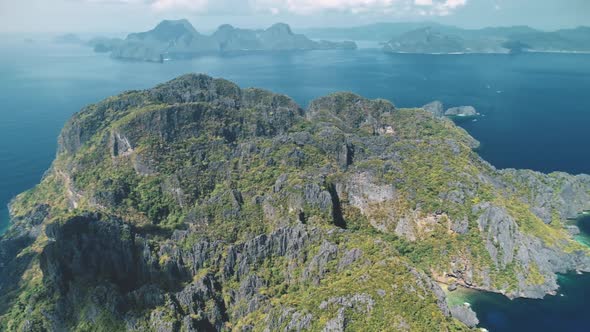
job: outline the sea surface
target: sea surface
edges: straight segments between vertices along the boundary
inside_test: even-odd
[[[243,87],[260,87],[287,94],[304,106],[317,97],[341,90],[351,91],[370,98],[387,98],[400,107],[420,106],[434,100],[441,100],[448,106],[474,105],[483,116],[475,120],[463,120],[458,123],[483,143],[479,153],[497,168],[528,168],[542,172],[563,171],[573,173],[590,173],[589,133],[590,123],[590,55],[572,54],[468,55],[434,55],[386,54],[373,48],[353,51],[271,52],[202,57],[192,60],[167,62],[163,64],[117,61],[82,46],[57,45],[41,41],[26,43],[19,38],[0,39],[0,234],[9,220],[6,206],[15,195],[34,186],[49,167],[56,151],[56,139],[63,125],[71,115],[86,105],[126,90],[144,89],[186,73],[204,73],[234,81]],[[492,331],[589,331],[590,318],[584,314],[590,302],[590,276],[562,276],[563,296],[551,297],[544,301],[528,300],[511,301],[498,295],[479,293],[473,296],[473,307],[480,316],[483,326]]]

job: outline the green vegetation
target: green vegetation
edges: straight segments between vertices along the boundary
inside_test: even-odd
[[[397,109],[385,100],[370,101],[349,93],[334,94],[314,102],[306,115],[288,98],[255,89],[241,90],[230,82],[191,75],[147,91],[130,92],[84,109],[67,124],[60,138],[60,152],[51,169],[38,187],[18,196],[10,208],[17,225],[9,236],[18,237],[18,232],[37,235],[15,255],[29,254],[35,256],[14,291],[1,297],[6,305],[0,313],[0,327],[11,331],[32,323],[36,330],[51,329],[51,317],[63,319],[66,329],[117,331],[126,329],[131,319],[139,330],[157,330],[159,326],[181,326],[186,321],[223,330],[286,328],[292,321],[317,331],[344,314],[348,330],[466,331],[465,325],[445,315],[432,280],[459,283],[512,295],[521,293],[521,283],[544,290],[552,275],[531,260],[524,261],[503,249],[533,250],[519,240],[525,237],[540,241],[549,252],[585,254],[589,251],[575,242],[563,227],[559,193],[565,182],[559,175],[536,175],[537,187],[515,174],[495,170],[474,152],[477,142],[449,120],[437,118],[422,109]],[[89,234],[107,234],[96,246],[107,255],[118,249],[121,259],[106,260],[104,266],[124,262],[133,274],[133,282],[105,268],[108,280],[79,280],[84,260],[70,273],[66,291],[46,277],[60,267],[46,251],[56,240],[53,233],[81,214],[91,222]],[[539,191],[550,190],[551,221],[547,225],[537,213]],[[95,299],[122,299],[143,304],[118,311]],[[150,288],[153,298],[142,295],[148,284],[162,292],[160,300]],[[73,240],[75,259],[89,248]],[[107,228],[103,224],[123,220],[129,228]],[[48,212],[35,224],[40,204],[48,205]],[[188,297],[195,306],[180,303]],[[296,318],[313,317],[308,324]],[[181,293],[194,286],[197,293]]]

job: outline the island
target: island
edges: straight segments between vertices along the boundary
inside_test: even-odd
[[[457,107],[454,107],[449,109],[445,112],[445,116],[466,117],[473,117],[479,115],[479,114],[473,106],[461,106]]]
[[[392,39],[384,45],[384,49],[389,52],[406,53],[430,53],[434,54],[447,53],[461,53],[465,52],[466,48],[462,39],[459,36],[445,35],[437,31],[434,31],[430,28],[425,28],[406,33],[399,37]]]
[[[352,41],[334,42],[324,40],[314,41],[300,34],[295,34],[287,24],[278,23],[264,30],[253,30],[236,28],[230,25],[222,25],[211,35],[204,35],[199,33],[188,20],[167,20],[163,21],[150,31],[130,34],[123,40],[102,38],[89,42],[96,52],[110,52],[113,58],[157,62],[175,59],[184,59],[206,54],[215,54],[231,52],[315,50],[323,50],[336,49],[353,50],[357,48],[356,44]]]
[[[464,106],[454,107],[450,108],[445,111],[443,103],[439,101],[434,101],[421,107],[423,109],[431,113],[437,117],[475,117],[481,115],[477,111],[474,106]]]
[[[464,29],[459,27],[432,22],[384,22],[362,26],[352,27],[318,28],[303,29],[302,32],[313,38],[324,39],[366,41],[381,42],[384,50],[391,53],[444,54],[485,53],[497,53],[552,52],[575,53],[590,53],[590,27],[581,27],[551,31],[542,31],[526,26],[490,27],[478,29]]]
[[[475,152],[478,142],[442,114],[442,103],[435,103],[436,115],[422,108],[400,108],[383,99],[372,100],[344,91],[313,100],[305,110],[287,96],[256,88],[242,88],[229,81],[191,73],[147,90],[129,91],[83,108],[68,121],[60,135],[56,158],[38,186],[17,196],[10,204],[11,227],[0,239],[0,329],[7,331],[249,331],[253,330],[336,331],[471,331],[478,321],[468,305],[450,306],[440,284],[468,287],[517,297],[540,298],[557,289],[557,272],[590,271],[590,249],[575,241],[566,220],[590,209],[590,176],[494,168]]]
[[[558,52],[581,53],[590,52],[590,27],[581,27],[574,29],[567,29],[550,32],[539,31],[528,27],[487,28],[478,30],[470,30],[441,26],[436,27],[426,27],[410,31],[394,37],[383,45],[385,51],[395,53],[448,54],[483,53],[511,53],[536,52]]]

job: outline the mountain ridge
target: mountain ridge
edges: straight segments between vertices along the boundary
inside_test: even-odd
[[[129,34],[124,40],[117,40],[99,39],[89,44],[97,50],[110,53],[113,58],[160,62],[171,59],[180,58],[189,58],[204,54],[214,54],[222,52],[243,51],[278,51],[301,50],[350,49],[356,49],[356,44],[352,42],[345,42],[313,41],[303,35],[293,33],[289,25],[282,23],[277,23],[266,29],[260,30],[239,29],[227,24],[221,25],[212,35],[204,35],[199,33],[187,19],[180,20],[164,20],[153,29],[146,32]]]
[[[305,33],[315,38],[349,39],[357,41],[368,40],[383,42],[385,51],[405,53],[505,53],[525,51],[540,52],[590,52],[590,28],[582,26],[575,28],[568,28],[551,31],[544,31],[525,26],[488,27],[477,29],[467,29],[431,22],[401,22],[399,23],[379,23],[363,26],[347,28],[329,28],[303,29]],[[448,39],[448,44],[436,44],[420,43],[425,37],[424,32],[436,33],[440,39]],[[509,47],[518,43],[519,47]]]

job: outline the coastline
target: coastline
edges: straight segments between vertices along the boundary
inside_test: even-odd
[[[510,331],[519,329],[510,321],[526,312],[529,306],[545,310],[549,310],[558,303],[574,302],[567,305],[574,305],[581,299],[575,299],[582,288],[586,285],[590,274],[577,271],[568,271],[567,273],[557,274],[557,280],[558,288],[551,292],[547,292],[543,298],[537,299],[522,297],[511,297],[502,293],[470,286],[460,282],[456,283],[458,287],[450,292],[449,283],[437,279],[437,283],[443,290],[449,307],[466,305],[475,312],[480,324],[476,327],[482,331],[493,330],[499,327]],[[571,224],[580,228],[580,233],[574,236],[575,240],[584,245],[590,246],[590,214],[585,211],[576,218],[570,220]],[[586,223],[586,227],[581,223]]]
[[[534,299],[522,298],[510,299],[497,293],[476,290],[471,288],[458,287],[455,291],[450,292],[444,285],[440,285],[445,293],[449,307],[467,305],[475,312],[479,320],[478,329],[486,329],[490,331],[522,331],[525,326],[529,330],[548,332],[557,330],[559,323],[552,319],[564,312],[571,312],[585,303],[585,297],[590,279],[590,274],[567,273],[558,275],[559,292],[553,296],[546,297],[542,299]],[[581,312],[573,315],[567,322],[567,326],[561,326],[562,331],[573,331],[586,323],[586,316]],[[539,315],[547,318],[544,320],[533,320]],[[562,308],[561,312],[554,311],[556,307]],[[527,324],[531,322],[535,322],[533,326]]]

